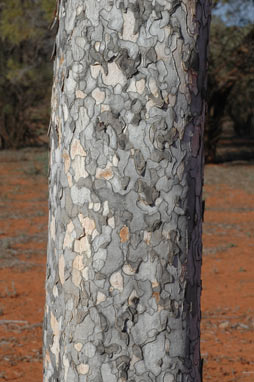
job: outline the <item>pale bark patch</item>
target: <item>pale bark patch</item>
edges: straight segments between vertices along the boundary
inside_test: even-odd
[[[89,278],[89,273],[88,275],[89,268],[87,267],[85,267],[81,272],[84,279],[86,282]]]
[[[95,237],[99,235],[99,232],[95,229],[93,232],[92,237],[92,241],[93,241]]]
[[[78,269],[73,268],[72,273],[72,281],[75,286],[79,287],[80,285],[81,280],[81,276],[80,271],[76,270]]]
[[[87,217],[83,220],[82,224],[85,229],[86,236],[87,235],[92,235],[93,232],[96,226],[95,227],[95,222],[94,220]]]
[[[70,168],[70,164],[71,162],[70,157],[67,151],[65,150],[64,150],[63,154],[64,166],[64,170],[66,175],[67,173],[68,172]]]
[[[107,216],[109,213],[109,206],[108,201],[105,201],[103,204],[103,216]]]
[[[108,75],[105,75],[104,71],[102,71],[102,77],[104,84],[109,86],[113,86],[113,87],[119,84],[123,86],[126,84],[127,80],[127,79],[123,73],[119,68],[115,62],[113,62],[108,64]]]
[[[70,152],[72,160],[78,155],[78,156],[85,157],[86,155],[86,153],[80,142],[80,141],[75,138],[74,138],[71,145],[71,152]]]
[[[110,106],[106,104],[102,104],[101,107],[101,112],[108,111],[110,110]]]
[[[86,96],[86,95],[83,91],[79,90],[77,90],[76,93],[76,97],[80,99],[84,99]]]
[[[101,65],[97,64],[95,65],[91,65],[90,68],[91,74],[94,79],[97,79],[98,76],[101,71],[103,70]]]
[[[56,285],[54,285],[53,290],[53,294],[55,298],[58,297],[58,287],[57,289]]]
[[[90,202],[88,206],[89,209],[93,209],[96,213],[97,212],[100,210],[101,207],[101,205],[98,201],[98,203],[94,203]]]
[[[63,109],[64,121],[66,122],[68,120],[69,114],[68,109],[66,104],[63,105]]]
[[[151,240],[152,233],[147,231],[144,231],[144,240],[147,245],[149,245]]]
[[[89,241],[87,237],[88,236],[85,236],[77,240],[75,240],[74,247],[74,251],[81,254],[81,253],[85,253],[87,257],[91,257],[91,249]]]
[[[106,300],[106,295],[100,292],[98,292],[97,296],[96,305],[97,305]]]
[[[95,100],[97,105],[103,103],[103,102],[105,99],[105,93],[98,88],[97,88],[93,90],[92,95],[92,96]]]
[[[78,352],[80,352],[83,346],[83,344],[81,343],[76,343],[74,346],[75,350]]]
[[[159,286],[159,284],[157,280],[153,280],[152,283],[152,288],[157,288],[155,287]]]
[[[75,235],[72,235],[72,234],[74,230],[74,226],[72,222],[70,221],[67,226],[67,227],[64,240],[63,246],[64,248],[66,247],[71,248],[73,241],[73,240],[75,237]]]
[[[159,96],[158,89],[156,82],[154,78],[150,78],[149,83],[149,88],[154,97],[158,98],[157,97]]]
[[[69,173],[67,173],[67,179],[69,187],[71,188],[73,185],[72,175]]]
[[[80,4],[77,8],[77,15],[80,15],[81,13],[84,9],[85,8],[81,5]]]
[[[112,169],[111,164],[108,163],[106,167],[106,168],[102,169],[104,168],[97,168],[96,173],[96,175],[95,175],[97,179],[101,179],[102,178],[108,180],[112,178],[113,177],[113,173]]]
[[[174,107],[176,102],[176,96],[171,94],[168,94],[168,101],[171,106]]]
[[[134,355],[133,355],[130,362],[130,369],[132,370],[134,368],[134,364],[139,361],[140,361],[140,359]]]
[[[108,225],[112,228],[114,229],[115,227],[115,221],[114,217],[112,217],[108,219]]]
[[[123,269],[123,272],[128,275],[134,275],[136,273],[134,269],[132,268],[130,264],[125,264],[122,269]]]
[[[93,232],[96,227],[95,221],[94,220],[89,218],[90,217],[85,217],[81,214],[78,215],[81,224],[85,231],[85,234],[88,235],[92,235]]]
[[[100,210],[101,206],[101,204],[99,203],[94,203],[94,207],[93,208],[95,212],[98,212]]]
[[[55,236],[56,238],[55,233],[55,218],[56,217],[52,216],[50,226],[51,237],[53,241],[54,240],[55,242]]]
[[[87,374],[89,370],[89,365],[87,364],[83,364],[83,363],[77,366],[78,373],[83,375]]]
[[[45,358],[44,363],[46,368],[49,367],[47,366],[51,364],[51,363],[49,351],[46,351],[45,356]]]
[[[136,88],[138,93],[141,94],[144,92],[145,86],[145,81],[146,80],[142,79],[136,82]]]
[[[117,167],[117,164],[118,166],[119,161],[116,155],[114,155],[112,161],[113,166]]]
[[[72,167],[75,173],[75,174],[74,178],[77,183],[80,178],[87,178],[88,176],[88,174],[86,170],[85,169],[85,158],[80,156],[76,156],[74,160],[73,159]]]
[[[53,332],[54,337],[53,344],[51,347],[51,350],[54,355],[55,353],[56,360],[56,364],[58,367],[59,359],[59,349],[60,351],[59,344],[59,338],[60,328],[60,324],[55,317],[51,311],[51,315],[50,322],[51,328]]]
[[[95,50],[98,52],[100,48],[100,42],[98,41],[96,41],[95,46]]]
[[[110,278],[110,283],[113,289],[118,289],[121,293],[123,290],[123,278],[120,272],[115,272],[117,273],[113,273]]]
[[[146,104],[146,111],[147,109],[146,117],[149,118],[149,111],[152,110],[150,109],[156,105],[157,104],[153,101],[155,100],[149,100]]]
[[[62,285],[64,284],[65,280],[64,272],[65,264],[64,256],[62,255],[60,255],[59,260],[58,266],[59,268],[59,275],[60,281]]]
[[[138,38],[138,33],[135,34],[133,33],[135,24],[135,17],[132,11],[128,9],[127,12],[128,13],[123,13],[124,24],[123,25],[123,30],[122,39],[134,42],[136,42]]]
[[[73,261],[73,268],[80,271],[81,270],[84,268],[83,260],[83,256],[79,255],[77,255]]]
[[[136,83],[134,78],[132,78],[129,86],[127,90],[127,92],[136,92]]]

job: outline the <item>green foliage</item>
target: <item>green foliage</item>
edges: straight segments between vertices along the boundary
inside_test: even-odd
[[[36,4],[32,1],[26,1],[22,2],[14,0],[4,0],[1,5],[2,5],[1,17],[0,32],[2,39],[7,40],[14,45],[19,45],[23,41],[35,38],[38,31],[33,27],[32,17],[34,13]]]
[[[7,148],[14,147],[18,147],[36,142],[39,135],[45,134],[46,127],[48,123],[50,110],[49,103],[51,90],[52,64],[49,59],[51,54],[54,37],[49,30],[49,20],[55,6],[55,0],[2,0],[0,3],[0,49],[2,54],[0,58],[0,69],[1,73],[0,82],[0,146]]]
[[[41,0],[42,8],[44,12],[44,16],[49,23],[51,22],[53,17],[54,17],[54,13],[56,8],[56,0]]]
[[[54,18],[56,4],[56,0],[0,0],[0,133],[0,147],[15,147],[38,142],[38,136],[45,134],[49,120],[52,71],[52,64],[49,60],[52,51],[54,36],[49,30],[49,26]],[[253,56],[254,27],[249,22],[248,7],[254,0],[213,0],[213,6],[215,11],[212,21],[210,41],[210,58],[208,82],[208,101],[209,105],[208,120],[206,131],[206,149],[207,157],[211,160],[215,159],[217,141],[220,135],[222,122],[225,116],[233,120],[237,134],[242,135],[254,135],[253,98],[254,100],[254,67]]]

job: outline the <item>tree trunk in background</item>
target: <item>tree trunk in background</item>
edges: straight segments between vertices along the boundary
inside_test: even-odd
[[[154,0],[114,0],[61,0],[59,10],[59,28],[56,40],[55,72],[52,101],[50,174],[49,229],[44,342],[44,382],[142,382],[201,382],[200,340],[201,244],[203,141],[203,128],[205,111],[206,63],[210,11],[208,0],[184,0],[180,1]]]

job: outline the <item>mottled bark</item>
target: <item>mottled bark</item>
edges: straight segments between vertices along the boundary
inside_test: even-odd
[[[56,40],[55,72],[52,99],[48,254],[44,342],[44,382],[116,382],[120,381],[145,382],[197,382],[201,380],[200,346],[201,238],[202,203],[203,131],[205,109],[206,67],[206,55],[210,14],[208,0],[184,0],[180,1],[160,0],[61,0],[59,10],[59,27]]]

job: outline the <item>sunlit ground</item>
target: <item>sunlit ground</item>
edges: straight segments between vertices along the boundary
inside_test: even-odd
[[[204,382],[253,382],[254,378],[254,205],[254,165],[211,165],[206,167],[206,179],[204,193],[206,205],[204,232],[202,315],[202,356],[204,360]],[[46,252],[47,224],[47,152],[34,151],[0,152],[0,237],[1,241],[0,268],[0,381],[13,380],[20,382],[36,382],[42,380],[42,352],[41,348]]]

